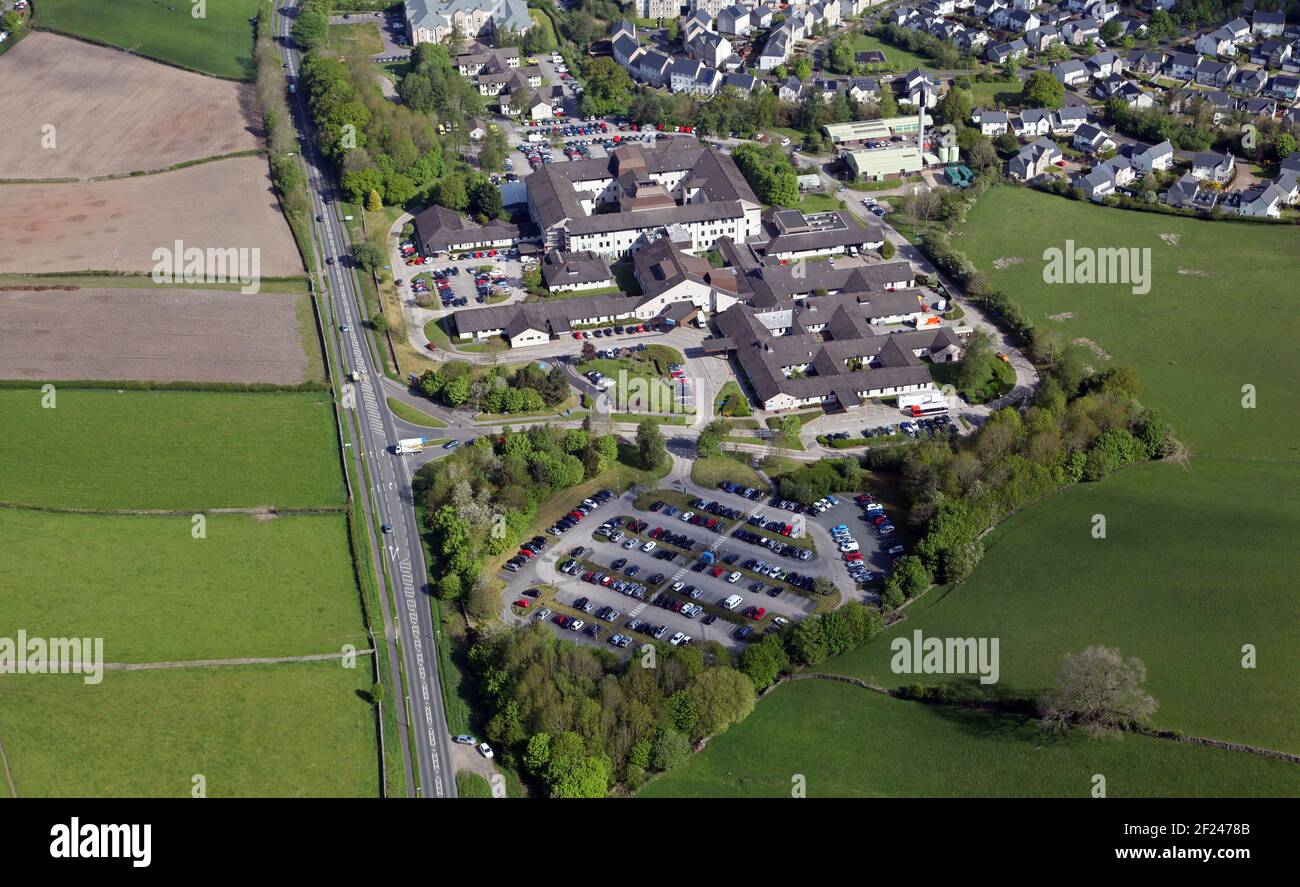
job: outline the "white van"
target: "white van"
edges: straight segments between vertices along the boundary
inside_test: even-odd
[[[733,594],[725,599],[720,604],[720,606],[728,610],[734,610],[743,602],[741,596]]]

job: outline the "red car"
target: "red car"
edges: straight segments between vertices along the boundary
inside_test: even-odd
[[[721,577],[724,571],[721,566],[717,566],[711,571],[711,575],[715,577]]]
[[[518,554],[526,559],[530,559],[534,556],[533,552],[527,549],[521,548],[518,553]]]
[[[881,514],[882,515],[878,515],[872,519],[872,523],[877,526],[879,526],[884,523],[888,520],[885,515]]]
[[[530,607],[531,601],[522,598],[514,601],[514,605],[521,608],[525,608]]]
[[[753,610],[752,617],[755,620],[760,620],[765,616],[766,612],[764,607],[758,607]]]
[[[581,332],[574,331],[571,336],[575,339],[580,340],[583,338]]]

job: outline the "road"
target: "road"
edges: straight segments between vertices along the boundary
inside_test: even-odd
[[[373,503],[371,522],[389,526],[381,554],[398,589],[398,604],[403,610],[391,623],[385,618],[385,630],[400,652],[412,724],[406,725],[406,711],[399,711],[399,722],[404,725],[397,740],[406,752],[406,733],[413,733],[416,769],[416,793],[424,797],[454,797],[456,792],[449,737],[437,665],[436,639],[428,596],[428,574],[411,493],[411,467],[388,447],[401,436],[385,402],[382,370],[374,361],[362,327],[367,319],[363,301],[353,274],[341,260],[351,252],[347,233],[329,196],[335,191],[326,164],[317,149],[314,130],[301,89],[289,98],[298,131],[304,136],[303,155],[315,217],[315,237],[333,263],[324,265],[324,275],[316,280],[334,323],[330,329],[346,367],[334,367],[335,372],[360,372],[361,378],[356,385],[356,417],[361,439],[353,441],[354,458],[365,458]],[[289,0],[277,13],[275,30],[291,84],[297,82],[301,58],[288,36],[296,0]],[[356,474],[358,495],[363,474]]]

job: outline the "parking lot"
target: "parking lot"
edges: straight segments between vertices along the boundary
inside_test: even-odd
[[[521,300],[525,294],[522,280],[523,266],[516,250],[496,250],[496,256],[487,255],[489,251],[477,250],[472,253],[453,253],[453,259],[443,254],[430,263],[417,265],[402,265],[396,276],[398,290],[404,302],[410,306],[421,325],[431,319],[468,307],[505,304]],[[480,290],[479,279],[486,274],[487,294]],[[419,293],[422,287],[427,288],[424,294]],[[482,257],[476,258],[474,253],[481,253]],[[491,269],[482,272],[477,269]]]
[[[888,550],[899,543],[892,528],[883,537],[872,522],[885,511],[875,503],[870,513],[864,510],[873,496],[839,497],[819,514],[765,497],[747,498],[741,490],[696,491],[699,495],[668,490],[645,494],[638,509],[631,494],[615,497],[560,534],[544,533],[548,545],[531,558],[519,558],[519,572],[506,574],[517,595],[527,589],[543,598],[538,605],[514,610],[527,618],[542,618],[569,639],[608,644],[616,634],[628,637],[626,647],[637,647],[653,639],[668,641],[685,635],[695,644],[715,640],[731,650],[742,649],[747,639],[737,636],[749,626],[751,642],[769,630],[783,630],[776,617],[790,624],[815,612],[821,599],[810,589],[816,576],[828,576],[850,598],[876,600],[876,590],[896,556]],[[784,530],[796,537],[809,533],[817,551],[799,558],[809,544],[782,535]],[[719,521],[715,528],[692,524],[688,518]],[[556,623],[581,620],[578,632]],[[557,590],[552,597],[536,589],[547,584]],[[724,610],[722,604],[734,595],[740,599]],[[688,552],[680,543],[683,535],[691,545]],[[694,511],[703,499],[709,510]]]

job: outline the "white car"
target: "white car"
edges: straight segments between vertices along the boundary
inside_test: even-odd
[[[642,546],[642,551],[647,553],[653,551],[656,547],[656,541],[650,540],[645,542]]]
[[[687,511],[682,513],[679,517],[680,520],[684,522],[689,522],[694,516],[694,512]]]
[[[732,572],[727,578],[727,583],[735,584],[741,578],[741,574],[738,572]]]
[[[491,760],[494,756],[493,750],[488,743],[484,742],[478,745],[478,752],[484,757]]]
[[[772,623],[776,626],[781,627],[787,626],[789,624],[789,620],[787,618],[780,616],[775,616]]]
[[[679,592],[685,587],[685,583],[681,581],[673,582],[672,589],[674,591]]]
[[[576,632],[581,630],[585,626],[585,622],[580,619],[574,619],[569,622],[567,627],[571,630]]]
[[[688,643],[691,641],[691,637],[680,632],[677,632],[670,640],[670,644],[674,646],[680,646]]]

